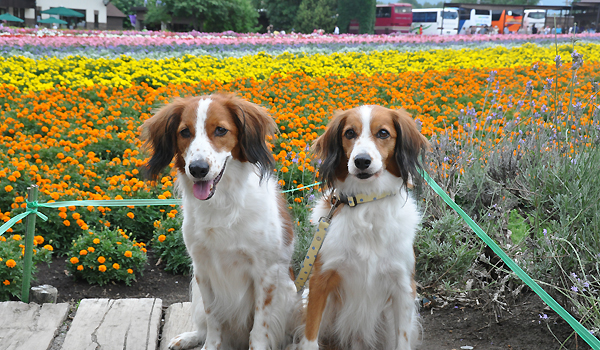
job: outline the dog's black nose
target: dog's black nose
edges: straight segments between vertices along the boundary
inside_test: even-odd
[[[367,169],[370,166],[371,162],[371,157],[367,154],[361,154],[356,156],[354,161],[355,165],[358,169],[363,170]]]
[[[210,168],[207,162],[203,160],[199,160],[192,162],[189,166],[189,170],[191,175],[196,178],[199,179],[204,178],[208,173]]]

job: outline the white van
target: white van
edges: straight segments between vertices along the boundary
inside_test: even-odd
[[[532,27],[534,23],[539,33],[545,25],[546,14],[546,10],[525,10],[524,13],[523,25],[526,30],[527,35],[532,33]]]
[[[418,34],[420,33],[420,29],[422,29],[422,35],[456,35],[458,31],[458,11],[455,9],[429,8],[427,9],[413,9],[412,11],[413,21],[412,19],[411,33]]]

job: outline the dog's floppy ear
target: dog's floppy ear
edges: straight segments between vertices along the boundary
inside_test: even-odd
[[[390,110],[393,115],[394,124],[397,134],[395,149],[394,153],[397,169],[389,170],[395,175],[401,177],[406,187],[410,181],[417,187],[420,183],[421,176],[418,170],[422,168],[420,157],[424,157],[429,147],[429,142],[419,131],[415,122],[410,114],[403,108],[398,110]]]
[[[347,115],[343,112],[337,112],[329,123],[325,132],[314,143],[312,149],[312,153],[321,160],[321,164],[319,168],[319,179],[323,182],[323,188],[332,188],[336,176],[347,177],[347,163],[342,141],[342,134],[345,124]]]
[[[173,158],[176,152],[176,144],[177,132],[181,119],[181,115],[185,106],[183,99],[176,99],[171,103],[163,107],[156,112],[154,116],[145,121],[141,128],[142,130],[142,137],[145,141],[144,146],[152,150],[152,156],[146,165],[144,165],[143,173],[145,177],[151,180],[156,180],[163,169],[169,165]]]
[[[226,95],[225,104],[234,117],[234,120],[239,131],[238,138],[241,161],[247,161],[258,166],[261,180],[267,176],[272,171],[274,160],[271,152],[266,143],[266,137],[274,135],[276,128],[276,123],[264,108],[233,95]]]

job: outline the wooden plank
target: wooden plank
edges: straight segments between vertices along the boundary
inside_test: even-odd
[[[132,350],[155,350],[157,346],[160,323],[162,312],[162,299],[146,298],[144,299],[121,299],[117,300],[101,299],[82,299],[70,329],[65,338],[62,348],[64,350],[93,350],[99,348],[103,350],[123,349]]]
[[[44,350],[48,349],[58,329],[67,316],[69,309],[69,303],[39,305],[34,303],[28,304],[20,302],[2,302],[0,305],[0,350],[15,350],[19,349],[36,350]]]
[[[195,328],[191,316],[191,302],[186,302],[184,303],[176,303],[171,305],[167,310],[165,316],[165,320],[162,333],[160,346],[160,350],[168,350],[168,345],[171,339],[179,334],[195,330]],[[197,347],[191,350],[200,350],[202,346]]]

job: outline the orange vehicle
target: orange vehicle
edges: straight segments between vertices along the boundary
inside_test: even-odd
[[[492,11],[492,26],[496,26],[500,33],[504,33],[504,29],[506,26],[511,33],[517,33],[521,26],[523,19],[523,14],[516,11],[506,10],[500,11]]]

